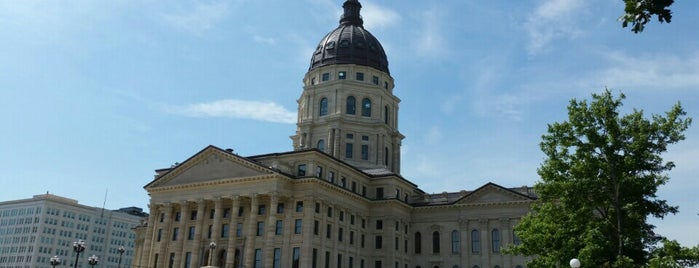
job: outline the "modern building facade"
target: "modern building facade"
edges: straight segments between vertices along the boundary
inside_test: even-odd
[[[414,183],[400,175],[400,146],[404,136],[398,131],[399,98],[393,94],[394,82],[389,72],[387,56],[379,41],[364,28],[360,14],[361,4],[355,0],[347,0],[338,27],[323,37],[313,53],[310,67],[303,80],[303,90],[299,99],[297,130],[292,137],[293,151],[243,157],[230,150],[209,146],[174,167],[156,170],[155,179],[144,187],[150,196],[150,216],[146,224],[137,228],[137,251],[134,261],[139,267],[198,267],[203,266],[259,268],[263,267],[344,268],[426,268],[449,267],[487,268],[524,267],[525,257],[502,254],[502,247],[518,241],[512,228],[527,211],[535,196],[528,187],[507,188],[491,183],[474,190],[426,194]]]
[[[99,267],[118,267],[120,255],[118,249],[123,246],[125,250],[121,256],[122,267],[131,267],[135,244],[135,232],[131,229],[141,224],[148,215],[139,208],[132,207],[115,210],[106,210],[102,208],[81,205],[75,200],[47,193],[40,195],[36,195],[29,199],[0,202],[0,268],[34,268],[51,267],[49,261],[51,257],[58,256],[61,260],[59,267],[73,267],[76,257],[73,247],[73,241],[84,240],[86,248],[79,257],[78,262],[78,267],[87,267],[87,257],[94,255],[100,258]]]

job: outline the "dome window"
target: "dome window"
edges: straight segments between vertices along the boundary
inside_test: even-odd
[[[316,49],[315,54],[320,54],[322,51],[322,47],[319,45]]]
[[[320,101],[320,103],[319,116],[323,116],[327,115],[328,111],[328,99],[326,98],[322,98]]]
[[[350,41],[346,39],[340,41],[340,48],[346,48],[350,46]]]
[[[371,100],[367,98],[364,98],[362,101],[362,116],[369,117],[371,116]]]
[[[346,114],[349,114],[354,115],[356,112],[356,101],[355,97],[351,96],[348,96],[346,102]]]
[[[364,81],[364,73],[360,72],[357,72],[356,75],[356,80],[359,81]]]
[[[326,50],[331,50],[335,48],[335,41],[330,41],[332,42],[328,42],[325,47]]]
[[[341,80],[345,80],[346,78],[346,73],[345,71],[342,71],[338,72],[338,79]]]

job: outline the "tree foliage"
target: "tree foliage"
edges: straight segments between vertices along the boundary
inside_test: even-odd
[[[652,257],[648,264],[648,268],[672,268],[693,267],[699,265],[699,245],[691,248],[682,247],[676,240],[663,240],[663,246],[653,250]]]
[[[564,267],[572,257],[578,257],[585,267],[631,267],[646,263],[649,257],[648,249],[663,238],[653,231],[654,226],[646,222],[649,216],[662,218],[668,214],[677,212],[677,208],[656,197],[657,188],[669,181],[666,172],[674,167],[673,162],[664,162],[661,156],[668,146],[684,139],[684,132],[691,123],[691,118],[685,118],[685,112],[679,103],[663,116],[653,114],[652,119],[645,118],[643,112],[635,109],[629,114],[620,116],[619,109],[625,96],[615,97],[607,90],[599,95],[593,93],[591,102],[572,100],[568,107],[568,121],[550,124],[540,146],[546,157],[538,171],[541,179],[533,188],[539,196],[530,213],[516,226],[515,231],[523,243],[508,248],[510,253],[537,256],[528,267]]]
[[[653,15],[656,15],[661,23],[665,22],[670,23],[672,18],[672,13],[668,6],[673,4],[675,0],[624,0],[625,4],[625,14],[620,17],[619,20],[624,28],[631,24],[631,30],[635,33],[639,33],[643,31],[645,26],[651,19]]]

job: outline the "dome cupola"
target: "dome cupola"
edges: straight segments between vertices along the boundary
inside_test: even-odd
[[[368,31],[363,26],[363,20],[360,14],[361,5],[358,0],[348,0],[343,4],[344,12],[340,19],[340,25],[335,29],[329,33],[321,40],[312,56],[309,71],[319,67],[336,64],[353,64],[372,67],[389,74],[388,63],[387,57],[385,52],[379,41]]]

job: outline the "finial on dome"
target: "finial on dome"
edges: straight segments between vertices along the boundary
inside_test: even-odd
[[[361,5],[358,0],[346,0],[344,4],[343,3],[344,12],[340,20],[340,25],[351,25],[363,27],[363,20],[360,14]]]

